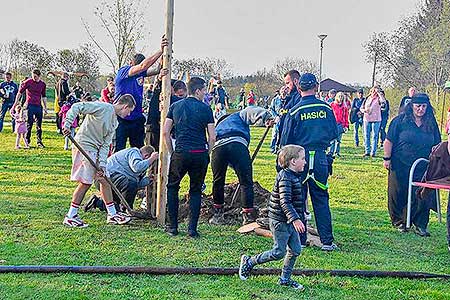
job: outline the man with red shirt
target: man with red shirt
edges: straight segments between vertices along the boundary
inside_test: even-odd
[[[21,97],[24,92],[26,92],[26,102],[28,119],[27,120],[27,130],[26,139],[28,144],[30,144],[31,132],[33,125],[35,119],[36,121],[37,147],[41,148],[45,148],[42,142],[42,124],[43,114],[47,114],[46,84],[40,79],[41,71],[35,68],[32,72],[32,78],[25,80],[21,85],[14,104],[12,109],[14,109],[20,102]]]

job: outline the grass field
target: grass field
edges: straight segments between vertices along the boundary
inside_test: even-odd
[[[63,139],[55,133],[54,124],[45,123],[44,128],[44,141],[47,149],[14,150],[14,137],[7,123],[0,137],[0,263],[6,265],[137,265],[160,266],[237,267],[241,253],[253,254],[271,248],[271,240],[259,237],[238,235],[235,231],[237,227],[213,227],[206,224],[200,224],[201,239],[195,241],[185,235],[186,224],[181,225],[182,234],[174,238],[168,237],[162,229],[143,221],[135,221],[129,226],[118,227],[105,225],[105,215],[98,212],[81,215],[91,226],[83,230],[65,228],[61,223],[68,207],[75,184],[68,180],[71,166],[70,151],[63,151]],[[238,277],[202,276],[132,276],[57,274],[0,274],[0,299],[238,299],[450,299],[449,281],[435,280],[363,279],[357,278],[321,276],[296,278],[306,286],[306,291],[300,294],[289,289],[278,287],[274,276],[251,277],[247,282],[240,281]],[[389,223],[386,200],[386,172],[382,167],[382,159],[362,159],[362,148],[357,149],[352,146],[351,132],[344,136],[342,157],[336,161],[330,183],[331,204],[335,238],[341,250],[328,254],[314,248],[307,248],[298,259],[296,268],[423,271],[450,274],[450,255],[447,250],[445,224],[439,224],[434,213],[430,223],[431,238],[420,238],[412,233],[400,234]],[[274,157],[269,153],[267,140],[255,163],[254,178],[266,188],[271,189],[275,174],[273,165]],[[253,129],[252,150],[264,129]],[[281,261],[265,265],[269,267],[281,267]],[[206,183],[211,190],[211,174],[208,172]],[[234,180],[234,175],[227,180]]]

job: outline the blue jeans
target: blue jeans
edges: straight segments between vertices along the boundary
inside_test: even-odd
[[[28,105],[27,112],[28,113],[27,118],[27,128],[26,139],[28,144],[30,144],[31,140],[31,134],[34,121],[36,121],[36,128],[37,144],[42,143],[42,128],[43,110],[42,106],[30,105]]]
[[[379,133],[380,126],[381,122],[370,122],[364,121],[364,136],[365,150],[365,154],[368,154],[375,155],[377,150]],[[371,140],[371,134],[372,136],[372,143]]]
[[[284,262],[281,275],[281,278],[286,279],[290,279],[297,257],[301,254],[301,246],[299,234],[295,229],[293,225],[291,224],[270,219],[269,226],[273,236],[274,244],[272,249],[252,257],[251,260],[254,265],[276,260],[284,258]]]
[[[3,127],[4,119],[9,110],[12,108],[13,104],[14,103],[8,103],[4,102],[2,105],[0,113],[0,133],[3,129]],[[13,117],[12,119],[12,131],[14,131],[14,127],[15,123]]]
[[[362,121],[358,120],[358,121],[354,123],[354,141],[356,146],[359,146],[360,141],[359,140],[359,128],[362,127],[363,124]]]
[[[280,127],[279,123],[275,123],[272,130],[272,138],[270,148],[272,152],[275,152],[277,149],[278,140],[279,128]]]
[[[135,147],[139,148],[144,146],[144,138],[145,134],[144,129],[145,125],[145,119],[143,115],[138,118],[133,120],[129,120],[123,119],[119,117],[118,120],[119,124],[116,130],[116,139],[115,152],[119,151],[126,148],[126,144],[128,139],[131,147]]]
[[[330,147],[330,152],[332,155],[336,154],[340,155],[340,146],[344,130],[342,125],[340,124],[338,124],[338,135],[337,139],[332,141]]]

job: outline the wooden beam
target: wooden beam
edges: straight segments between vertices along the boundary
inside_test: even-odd
[[[161,113],[161,124],[159,154],[157,193],[157,199],[156,216],[159,224],[164,226],[165,222],[167,198],[167,184],[169,164],[167,147],[164,142],[163,132],[163,128],[170,103],[171,91],[171,68],[172,54],[173,32],[174,1],[175,0],[166,0],[166,12],[165,31],[165,35],[168,40],[168,46],[164,48],[163,59],[163,68],[168,69],[168,74],[163,78],[162,85],[163,107]]]

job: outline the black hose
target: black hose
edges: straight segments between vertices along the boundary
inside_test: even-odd
[[[56,266],[44,265],[40,266],[34,265],[22,265],[20,266],[0,266],[0,273],[70,273],[93,274],[138,274],[161,275],[238,275],[238,268],[217,268],[169,267],[131,266]],[[450,279],[450,275],[419,272],[395,271],[357,270],[334,270],[312,269],[297,269],[293,271],[294,275],[312,276],[319,275],[344,276],[370,278],[374,277],[381,278],[396,278],[419,279],[429,279],[433,278],[446,279]],[[251,272],[255,275],[280,275],[280,269],[268,268],[257,268]]]

